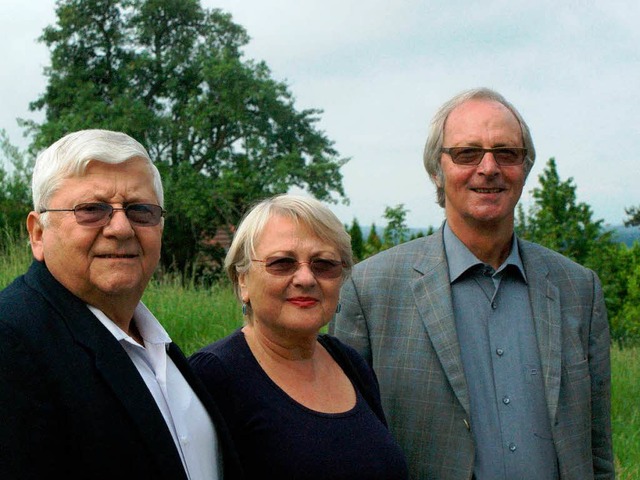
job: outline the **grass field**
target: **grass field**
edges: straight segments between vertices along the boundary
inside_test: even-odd
[[[175,281],[151,282],[142,300],[165,326],[172,338],[188,355],[204,345],[227,335],[243,323],[240,308],[228,284],[210,288],[184,287]],[[611,350],[612,364],[612,416],[613,438],[617,478],[621,480],[640,480],[640,347],[621,349],[615,346]],[[7,238],[0,238],[0,289],[4,288],[12,279],[26,270],[30,261],[30,251],[25,241],[17,242]]]
[[[615,346],[611,351],[612,357],[612,426],[617,478],[624,480],[640,480],[640,348],[628,348],[621,350]]]

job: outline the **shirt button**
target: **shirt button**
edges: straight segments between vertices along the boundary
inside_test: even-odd
[[[491,304],[491,308],[495,310],[496,308],[497,310],[497,304],[496,302],[492,302]]]
[[[502,400],[505,405],[511,404],[510,403],[510,398],[506,396],[502,398]]]
[[[509,445],[509,449],[511,452],[515,452],[517,448],[516,444],[514,443],[510,443]]]
[[[180,443],[183,445],[188,445],[189,443],[189,438],[187,436],[182,435],[179,439],[180,439]]]
[[[504,350],[500,348],[498,348],[496,349],[496,353],[498,356],[502,356],[504,354]]]

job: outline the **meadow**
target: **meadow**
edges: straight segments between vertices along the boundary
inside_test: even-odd
[[[210,342],[226,336],[243,323],[240,307],[229,285],[224,283],[207,288],[202,288],[196,285],[183,286],[177,281],[165,278],[161,281],[155,280],[150,283],[143,297],[144,302],[163,324],[172,338],[188,355]],[[612,426],[617,478],[621,480],[640,480],[640,393],[640,347],[621,349],[614,345],[611,351],[612,381]],[[30,261],[30,250],[25,241],[16,241],[5,236],[0,238],[0,289],[4,288],[14,278],[25,271]]]

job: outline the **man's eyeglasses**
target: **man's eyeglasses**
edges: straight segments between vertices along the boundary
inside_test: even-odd
[[[300,261],[290,257],[270,257],[264,260],[254,259],[251,261],[263,263],[267,272],[276,276],[286,276],[293,275],[299,268],[303,264],[307,264],[311,270],[315,277],[325,279],[332,279],[340,277],[346,264],[342,261],[318,258],[308,262]]]
[[[115,207],[106,203],[83,203],[77,205],[71,209],[42,209],[39,213],[54,212],[74,212],[76,221],[79,225],[91,227],[101,227],[107,225],[112,217],[115,211],[123,211],[133,226],[157,226],[166,212],[158,205],[152,204],[136,203],[127,205],[121,208]]]
[[[511,147],[483,148],[478,147],[463,146],[457,147],[441,148],[441,152],[449,154],[454,163],[460,165],[476,166],[480,163],[487,152],[492,153],[497,164],[501,166],[513,166],[522,164],[526,156],[527,152],[527,148]]]

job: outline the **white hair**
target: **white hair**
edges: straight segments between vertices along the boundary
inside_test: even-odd
[[[32,181],[32,192],[34,211],[39,211],[46,209],[51,198],[57,191],[66,178],[83,176],[90,161],[94,161],[117,165],[133,158],[142,158],[146,160],[153,179],[153,187],[160,206],[163,206],[163,189],[160,174],[143,145],[125,133],[98,129],[88,129],[70,133],[58,140],[38,155],[33,172]]]

